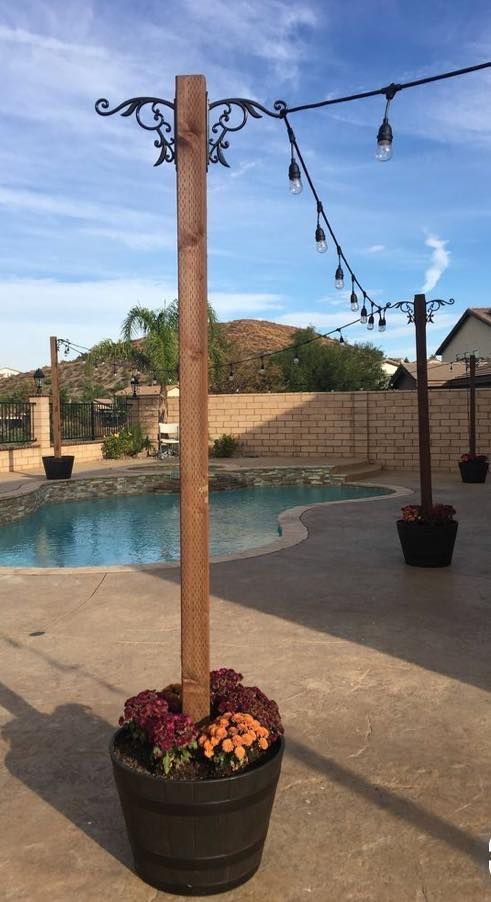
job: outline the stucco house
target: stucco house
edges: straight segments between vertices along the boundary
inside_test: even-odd
[[[486,307],[467,308],[460,318],[436,351],[436,355],[441,356],[443,362],[454,361],[458,355],[474,352],[481,358],[491,358],[491,309]]]

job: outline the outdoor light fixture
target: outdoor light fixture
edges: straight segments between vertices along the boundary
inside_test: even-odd
[[[42,391],[42,388],[45,377],[42,369],[38,368],[34,373],[33,379],[36,385],[37,394],[40,395]]]
[[[387,88],[385,93],[386,99],[386,106],[383,120],[378,132],[377,140],[376,159],[380,161],[387,161],[391,159],[393,152],[392,144],[393,140],[393,134],[391,126],[388,119],[388,110],[391,102],[397,92],[397,87],[393,84]]]
[[[228,377],[229,381],[233,381],[234,377],[234,374],[232,365],[230,365],[229,373]]]
[[[384,332],[386,328],[385,310],[380,310],[379,313],[378,331],[380,332]]]
[[[265,373],[264,356],[261,356],[260,361],[259,375],[264,375]]]
[[[297,195],[301,193],[303,189],[301,178],[300,168],[294,157],[292,151],[292,156],[289,168],[289,178],[290,186],[289,184],[290,191],[293,195]]]
[[[133,392],[133,398],[137,397],[137,390],[140,382],[139,377],[137,373],[134,373],[131,378],[130,381],[130,385],[132,386]]]
[[[317,201],[317,225],[315,233],[316,250],[320,253],[325,253],[327,250],[327,243],[325,233],[323,229],[320,224],[320,215],[323,211],[322,203],[319,201]]]
[[[374,322],[373,307],[373,303],[371,306],[371,311],[369,317],[368,315],[367,328],[370,331],[374,329]]]
[[[293,359],[293,363],[294,365],[298,365],[300,361],[299,362],[299,358],[297,350],[295,350],[295,353]]]
[[[351,307],[351,311],[354,312],[358,311],[359,308],[357,295],[355,291],[355,278],[352,274],[352,289],[350,299]]]
[[[338,246],[337,250],[338,256],[338,266],[336,270],[335,277],[335,285],[336,289],[341,290],[344,288],[344,273],[341,264],[341,250]]]
[[[366,306],[366,294],[367,293],[363,292],[363,305],[362,307],[360,316],[360,320],[362,324],[366,324],[367,322],[367,315],[368,317]]]
[[[344,338],[340,329],[336,331],[338,331],[340,336],[339,339],[339,343],[345,343]]]

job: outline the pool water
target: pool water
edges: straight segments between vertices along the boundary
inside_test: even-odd
[[[179,560],[179,495],[152,494],[132,496],[115,496],[55,504],[46,504],[34,513],[0,528],[0,566],[63,567],[105,566]],[[290,507],[387,494],[392,490],[380,487],[343,485],[331,486],[298,485],[258,487],[210,493],[210,552],[212,556],[229,555],[272,542],[279,534],[278,515]]]

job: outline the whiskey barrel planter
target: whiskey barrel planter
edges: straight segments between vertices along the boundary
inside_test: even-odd
[[[489,465],[488,461],[478,460],[459,461],[459,467],[463,483],[485,483]]]
[[[397,523],[397,529],[405,561],[408,565],[420,567],[445,567],[451,564],[452,557],[458,526],[458,521],[450,520],[437,524],[410,522],[400,519]]]
[[[125,820],[137,874],[149,885],[170,893],[195,896],[225,892],[247,881],[259,867],[280,771],[285,741],[281,738],[255,767],[229,777],[209,780],[174,781],[135,770],[118,758],[117,741],[121,731],[117,731],[109,745],[115,779]]]
[[[74,456],[70,455],[63,455],[59,457],[52,456],[43,456],[42,459],[45,472],[47,479],[70,479],[71,477],[74,460]]]

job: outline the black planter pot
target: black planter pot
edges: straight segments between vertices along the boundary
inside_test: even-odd
[[[459,462],[459,467],[463,483],[485,483],[489,465],[488,461],[472,460]]]
[[[280,739],[262,763],[250,770],[230,777],[200,781],[172,781],[139,772],[120,761],[115,753],[115,742],[120,731],[117,731],[109,745],[115,779],[125,820],[137,874],[148,884],[166,892],[191,896],[208,895],[227,891],[249,880],[259,867],[280,772],[285,740]]]
[[[410,523],[403,520],[397,520],[397,528],[405,561],[408,565],[422,567],[445,567],[451,564],[452,556],[459,522],[450,520],[437,525],[429,524]]]
[[[52,456],[43,456],[42,459],[47,479],[70,479],[74,461],[74,456],[70,455],[63,455],[58,457]]]

